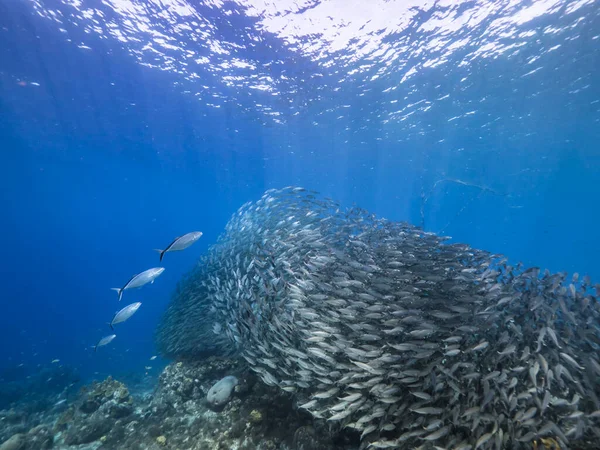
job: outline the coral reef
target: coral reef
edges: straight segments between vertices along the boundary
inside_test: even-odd
[[[45,397],[38,392],[23,396],[20,401],[12,403],[8,408],[0,410],[0,444],[7,444],[7,447],[0,447],[3,450],[20,447],[29,449],[48,448],[52,442],[51,436],[53,427],[52,423],[54,418],[61,414],[66,408],[64,397],[68,394],[64,392],[57,394],[50,390]],[[57,400],[62,397],[64,401]]]
[[[157,439],[164,437],[163,444],[166,448],[193,449],[245,449],[294,448],[294,429],[311,426],[312,420],[308,414],[296,411],[292,404],[291,397],[258,381],[255,376],[244,369],[245,364],[235,359],[213,357],[201,362],[181,362],[172,364],[166,368],[160,378],[159,385],[147,410],[147,420],[156,422],[147,428],[149,434]],[[235,377],[238,381],[228,402],[216,411],[206,398],[208,393],[215,383],[225,379],[229,387],[232,380],[228,377]],[[334,438],[324,428],[317,438],[326,443],[323,448],[333,449],[346,447],[333,442]],[[358,448],[354,445],[346,448]]]
[[[83,388],[79,399],[66,411],[59,418],[57,422],[61,428],[66,428],[64,432],[64,442],[68,445],[77,445],[89,443],[109,435],[113,436],[120,431],[133,411],[133,400],[126,386],[108,376],[104,382],[94,384],[89,388]]]
[[[26,433],[17,433],[12,436],[1,445],[0,446],[0,450],[43,450],[52,448],[54,439],[52,431],[50,427],[46,425],[39,425],[32,428]]]
[[[164,369],[153,392],[137,396],[132,395],[128,387],[111,377],[84,387],[73,401],[49,409],[29,421],[23,409],[0,410],[0,450],[56,449],[61,450],[159,450],[167,449],[190,450],[265,450],[269,449],[340,450],[359,449],[358,434],[348,430],[331,432],[325,423],[314,423],[310,415],[295,408],[290,395],[260,382],[252,372],[248,372],[243,361],[230,358],[211,357],[205,360],[194,362],[173,362]],[[224,379],[231,391],[228,401],[217,408],[206,399],[211,388]],[[238,383],[232,383],[234,377]]]

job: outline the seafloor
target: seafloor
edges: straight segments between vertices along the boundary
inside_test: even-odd
[[[0,411],[0,450],[30,450],[47,449],[70,450],[164,450],[240,450],[244,449],[319,450],[352,450],[361,448],[359,435],[351,430],[338,428],[323,421],[315,421],[306,413],[293,407],[293,397],[277,388],[267,386],[246,369],[244,364],[234,359],[211,357],[199,362],[174,362],[166,366],[152,388],[133,381],[130,386],[110,377],[100,382],[94,382],[69,395],[69,389],[75,388],[76,378],[69,370],[51,376],[52,389],[28,389],[28,394],[9,404],[12,395],[15,399],[16,394],[9,384],[4,383],[0,392],[0,398],[7,407]],[[240,380],[227,403],[219,408],[212,407],[206,400],[207,393],[213,385],[227,375],[235,375]],[[592,445],[570,447],[585,450],[599,448]],[[45,373],[37,378],[48,382]]]
[[[65,402],[56,399],[64,396],[64,392],[48,391],[49,398],[41,398],[39,393],[19,399],[0,411],[0,450],[36,450],[40,449],[79,450],[110,450],[114,449],[151,450],[175,449],[181,450],[292,449],[305,450],[356,449],[360,446],[359,437],[356,433],[331,429],[327,423],[315,423],[309,415],[293,407],[293,398],[277,388],[267,386],[261,382],[239,362],[232,359],[212,357],[200,362],[174,362],[165,367],[153,389],[142,389],[134,385],[128,386],[112,377],[82,387]],[[218,409],[208,404],[206,396],[211,386],[228,374],[237,376],[240,382],[236,387],[228,403]]]

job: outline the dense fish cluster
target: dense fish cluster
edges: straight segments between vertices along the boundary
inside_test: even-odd
[[[158,331],[158,343],[167,355],[191,356],[226,336],[265,383],[294,394],[300,407],[320,419],[359,431],[365,445],[374,448],[489,449],[547,447],[571,448],[576,441],[600,437],[600,306],[589,278],[511,266],[502,257],[464,245],[444,243],[445,239],[407,224],[380,219],[357,207],[342,212],[337,204],[298,187],[267,191],[259,201],[245,204],[230,220],[225,232],[179,289]]]
[[[206,285],[203,281],[208,274],[207,269],[210,265],[205,263],[207,257],[203,257],[200,264],[190,273],[183,277],[177,286],[168,307],[156,332],[156,342],[159,352],[167,357],[182,359],[194,359],[216,354],[228,354],[234,352],[235,348],[229,338],[221,332],[222,326],[217,322],[220,318],[216,316],[216,309],[212,302]]]

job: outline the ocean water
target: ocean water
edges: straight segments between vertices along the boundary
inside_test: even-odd
[[[222,232],[229,217],[245,202],[258,199],[266,189],[294,185],[313,189],[348,206],[355,204],[388,219],[406,221],[526,265],[590,275],[594,283],[600,281],[600,211],[600,4],[595,0],[475,1],[264,1],[0,0],[0,164],[2,260],[1,264],[0,379],[16,380],[62,364],[75,369],[82,381],[112,375],[137,379],[156,376],[167,361],[155,356],[154,331],[177,283]],[[164,248],[175,237],[196,229],[205,235],[186,251],[165,256],[165,272],[153,285],[125,293],[121,304],[110,288],[121,286],[134,274],[160,264],[153,248]],[[93,352],[96,342],[111,331],[106,324],[117,309],[138,300],[143,306],[127,323],[118,326],[114,343]]]

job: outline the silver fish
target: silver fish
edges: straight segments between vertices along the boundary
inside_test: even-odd
[[[113,329],[113,326],[118,323],[121,323],[129,319],[138,310],[141,305],[141,302],[137,302],[128,305],[120,310],[121,311],[116,312],[113,318],[109,324],[110,328]]]
[[[576,360],[569,355],[563,352],[560,352],[559,355],[568,363],[572,366],[580,370],[583,370],[583,367],[578,364]]]
[[[191,232],[184,235],[178,237],[173,240],[164,250],[160,249],[153,249],[160,254],[160,260],[161,262],[164,256],[167,252],[181,251],[189,247],[195,243],[204,234],[201,232]]]
[[[96,352],[97,348],[108,344],[117,336],[114,334],[103,337],[103,338],[100,339],[96,345],[94,347],[94,352]]]
[[[119,301],[121,300],[124,290],[136,288],[139,288],[149,283],[153,283],[155,279],[163,273],[165,269],[161,267],[152,268],[131,277],[129,281],[121,288],[110,288],[117,292]]]

